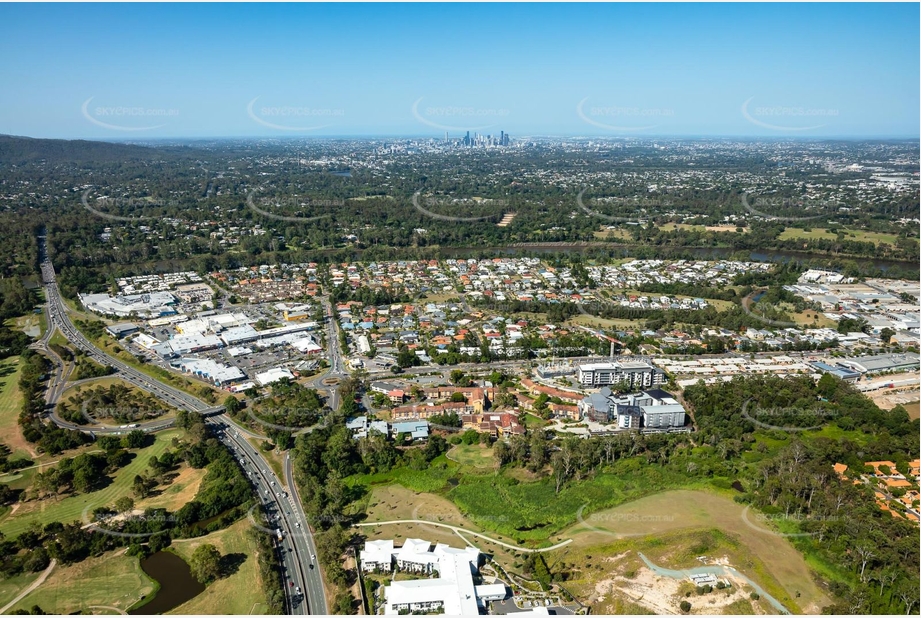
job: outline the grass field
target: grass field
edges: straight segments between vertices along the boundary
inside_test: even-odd
[[[845,239],[850,240],[864,242],[871,242],[875,244],[886,243],[886,244],[895,245],[898,239],[898,235],[886,233],[858,230],[843,229]],[[808,231],[798,228],[787,228],[779,235],[779,240],[797,239],[810,240],[835,240],[838,236],[823,228],[813,228]]]
[[[734,225],[714,225],[708,226],[696,224],[674,223],[666,223],[659,227],[664,231],[685,230],[703,232],[707,231],[720,232],[729,232],[736,233],[738,228]],[[749,227],[742,228],[742,233],[747,233],[751,231]]]
[[[573,543],[562,551],[596,553],[599,545],[616,541],[624,548],[644,537],[683,531],[717,529],[728,537],[725,548],[731,564],[757,582],[769,593],[790,609],[797,607],[814,614],[830,600],[815,583],[803,555],[785,538],[770,530],[765,522],[759,521],[749,514],[746,520],[743,506],[722,495],[706,491],[675,490],[663,492],[585,516],[583,521],[563,531],[559,537],[573,537]],[[651,559],[662,558],[657,564],[671,568],[687,568],[699,565],[695,557],[708,552],[692,547],[686,552],[676,551],[664,543],[661,552],[642,551]]]
[[[211,584],[199,595],[169,612],[169,614],[200,615],[227,614],[244,615],[251,614],[254,607],[257,614],[264,613],[267,607],[260,578],[255,543],[246,534],[252,527],[246,518],[235,524],[223,530],[190,540],[174,541],[171,549],[188,562],[196,548],[205,543],[214,545],[223,556],[233,554],[242,559],[236,572]]]
[[[616,239],[630,241],[632,237],[628,229],[624,228],[619,228],[615,229],[606,229],[594,232],[593,236],[597,239]]]
[[[640,328],[645,320],[609,319],[587,314],[579,314],[571,317],[564,322],[564,326],[569,324],[585,326],[595,328],[626,330],[635,330]]]
[[[447,458],[463,466],[483,470],[491,470],[495,469],[495,462],[492,449],[478,444],[474,445],[468,445],[460,444],[453,447],[447,454]]]
[[[136,501],[135,508],[145,509],[149,507],[154,508],[164,508],[172,512],[177,510],[192,500],[197,493],[201,483],[207,472],[206,468],[196,469],[184,465],[170,484],[164,488],[159,494],[145,499]]]
[[[423,519],[486,534],[501,541],[512,542],[500,535],[493,535],[464,516],[455,505],[445,498],[434,494],[416,492],[396,484],[374,487],[367,499],[367,522],[413,519]],[[396,524],[359,528],[360,533],[367,536],[367,540],[396,539],[398,547],[404,538],[421,538],[435,543],[442,542],[454,547],[463,547],[466,543],[454,532],[445,528],[420,523],[412,524]],[[482,551],[491,555],[502,564],[511,566],[515,560],[513,552],[502,546],[471,535],[463,537]]]
[[[96,389],[107,389],[116,384],[126,388],[132,394],[147,397],[149,393],[122,379],[117,377],[103,377],[90,382],[68,387],[61,395],[61,400],[72,406],[76,395]],[[160,399],[156,399],[156,402],[166,407],[166,413],[157,416],[156,419],[162,420],[176,417],[176,409],[168,405]],[[107,425],[113,426],[118,424],[118,421],[110,417],[99,418],[98,424]],[[92,415],[92,409],[87,408],[87,412]],[[144,420],[153,420],[153,418]]]
[[[0,607],[4,606],[15,598],[20,592],[26,588],[40,576],[41,572],[36,573],[31,573],[23,574],[8,578],[0,579]]]
[[[144,471],[151,456],[160,455],[169,448],[172,437],[182,435],[183,431],[176,429],[155,434],[155,444],[135,452],[136,456],[128,465],[116,472],[109,484],[102,489],[90,493],[21,503],[15,513],[9,514],[0,519],[0,532],[9,537],[15,537],[25,530],[33,521],[37,521],[43,525],[55,521],[66,523],[82,520],[83,511],[91,512],[93,508],[100,506],[111,506],[120,496],[132,495],[131,488],[134,477]]]
[[[918,419],[921,415],[921,402],[912,402],[914,403],[903,404],[903,406],[909,414],[911,420]]]
[[[68,614],[77,613],[93,606],[108,606],[126,610],[143,595],[150,594],[155,588],[154,582],[144,574],[140,567],[138,558],[126,556],[122,548],[97,557],[92,557],[71,566],[57,566],[45,582],[9,610],[27,609],[36,604],[50,614]],[[89,610],[91,614],[97,610]]]
[[[25,440],[18,424],[18,418],[22,408],[22,394],[18,385],[21,369],[18,355],[0,360],[0,442],[5,444],[11,449],[13,458],[20,457],[34,458],[36,453]]]

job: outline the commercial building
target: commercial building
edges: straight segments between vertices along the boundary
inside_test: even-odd
[[[239,368],[221,364],[209,359],[187,358],[182,358],[177,361],[172,362],[171,366],[209,381],[218,386],[223,386],[246,378],[246,375]]]
[[[194,334],[196,335],[178,336],[153,346],[149,349],[165,358],[169,358],[180,355],[195,353],[217,348],[222,347],[222,343],[220,339],[213,335],[206,335]]]
[[[828,373],[841,379],[850,382],[855,382],[860,378],[861,373],[853,370],[838,366],[833,366],[823,362],[816,361],[808,363],[810,366],[823,373]]]
[[[847,358],[839,360],[837,364],[843,367],[849,368],[862,374],[868,374],[886,372],[918,371],[920,356],[914,353],[901,353],[899,354],[885,354],[879,355]]]
[[[276,367],[264,372],[256,374],[254,377],[260,386],[264,386],[283,379],[288,379],[293,381],[295,377],[289,369]]]
[[[131,323],[118,323],[107,326],[105,329],[110,335],[117,338],[121,338],[138,332],[139,328],[137,324]]]
[[[644,361],[631,361],[615,362],[595,363],[580,365],[578,371],[578,381],[585,387],[597,387],[620,384],[633,388],[651,387],[657,385],[667,383],[665,372]]]
[[[135,316],[139,318],[155,318],[175,314],[176,310],[173,306],[178,301],[170,292],[152,292],[148,293],[112,296],[108,294],[93,294],[79,295],[80,302],[89,310],[104,315],[113,315],[121,317]]]

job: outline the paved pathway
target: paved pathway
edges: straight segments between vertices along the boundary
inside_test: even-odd
[[[49,565],[45,570],[34,582],[0,610],[0,614],[4,613],[42,584],[47,578],[50,575],[56,564],[56,559],[52,559]]]
[[[571,543],[573,539],[567,539],[550,547],[542,548],[525,548],[493,539],[483,534],[459,527],[423,519],[408,519],[406,520],[393,520],[378,522],[371,522],[354,524],[357,526],[375,526],[393,524],[402,524],[411,523],[426,524],[446,528],[452,530],[460,536],[461,533],[473,535],[488,541],[515,551],[530,553],[538,553],[552,551]]]
[[[116,607],[108,606],[104,606],[99,605],[95,606],[88,606],[89,609],[100,609],[111,610],[116,612],[121,615],[128,615],[127,612]]]

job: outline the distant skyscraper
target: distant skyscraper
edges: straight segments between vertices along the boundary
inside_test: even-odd
[[[446,130],[445,132],[444,141],[447,142],[448,142],[449,138],[448,136],[448,132]]]

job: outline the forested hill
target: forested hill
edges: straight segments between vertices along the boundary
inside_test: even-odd
[[[162,158],[163,150],[141,146],[97,141],[79,140],[36,139],[25,137],[0,135],[0,165],[19,165],[43,160],[50,163],[70,163],[116,161]]]

